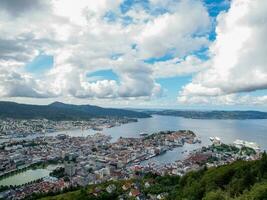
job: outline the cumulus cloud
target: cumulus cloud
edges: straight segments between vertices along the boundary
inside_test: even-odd
[[[27,97],[40,98],[55,97],[55,95],[54,94],[49,92],[44,84],[37,81],[30,76],[16,72],[11,70],[7,71],[7,70],[0,69],[0,96],[3,97]]]
[[[209,30],[210,26],[210,19],[206,9],[200,1],[187,0],[183,0],[176,3],[175,12],[168,12],[164,14],[157,17],[144,25],[140,34],[136,37],[137,43],[143,58],[155,57],[159,57],[164,56],[167,52],[171,52],[178,57],[182,57],[199,49],[208,46],[209,42],[207,38],[207,34]]]
[[[240,94],[226,94],[228,95],[214,96],[193,96],[189,98],[186,96],[180,96],[182,97],[178,98],[178,102],[182,104],[186,104],[211,105],[248,105],[257,106],[266,105],[267,101],[267,95],[260,96],[256,96]]]
[[[163,78],[181,76],[190,74],[202,71],[203,70],[208,67],[208,62],[202,62],[204,61],[195,56],[190,55],[182,59],[178,57],[175,58],[170,60],[164,61],[160,61],[153,64],[151,66],[154,72],[153,75],[156,78]]]
[[[0,39],[0,60],[5,61],[14,62],[18,62],[18,63],[27,61],[31,60],[35,55],[36,57],[36,50],[32,48],[27,48],[27,44],[26,46],[27,41],[25,38],[21,38],[16,40],[15,39],[11,40],[12,39]]]
[[[1,0],[0,6],[0,10],[7,12],[7,14],[11,16],[12,17],[17,17],[21,15],[21,14],[25,14],[25,12],[28,12],[34,10],[39,10],[47,9],[49,6],[46,1],[42,0],[33,0],[35,1],[29,0]]]
[[[209,68],[198,73],[192,81],[192,82],[185,86],[179,94],[178,100],[183,102],[190,101],[196,102],[209,99],[211,95],[216,98],[213,99],[223,98],[228,95],[243,92],[249,92],[263,89],[267,89],[267,58],[266,54],[267,50],[267,46],[264,42],[267,34],[267,11],[267,2],[258,0],[254,1],[250,0],[232,0],[230,8],[228,12],[222,13],[218,16],[216,30],[217,36],[215,41],[210,48],[210,66]]]
[[[162,87],[154,80],[159,77],[170,77],[172,73],[177,75],[200,71],[204,66],[197,57],[187,55],[209,45],[207,34],[210,29],[210,19],[207,11],[202,2],[193,0],[170,1],[164,5],[166,12],[155,14],[151,11],[159,6],[159,2],[151,2],[151,10],[133,8],[125,13],[121,13],[120,8],[122,0],[102,0],[96,1],[80,0],[74,3],[68,0],[52,0],[48,1],[40,0],[33,1],[25,0],[2,0],[0,4],[0,66],[1,70],[0,83],[0,97],[36,97],[40,98],[53,97],[98,98],[118,98],[129,99],[134,98],[147,99],[162,96]],[[51,55],[54,59],[54,64],[46,73],[38,76],[25,71],[25,66],[37,56],[44,54]],[[120,80],[108,80],[102,79],[89,82],[86,74],[104,69],[112,69],[118,76]],[[172,53],[175,59],[169,61],[156,63],[153,65],[145,63],[144,59],[163,56],[168,53]],[[115,18],[109,22],[107,13],[113,13]],[[125,18],[130,18],[130,23],[125,23]]]
[[[152,77],[152,70],[147,66],[136,58],[136,57],[129,55],[119,59],[115,69],[115,72],[117,72],[121,79],[121,85],[119,89],[119,95],[123,97],[136,97],[151,96],[155,96],[159,95],[160,92],[159,85],[156,84]]]

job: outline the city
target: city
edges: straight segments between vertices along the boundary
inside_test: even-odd
[[[37,134],[43,135],[47,133],[51,133],[55,132],[72,130],[79,129],[86,130],[90,129],[94,130],[99,131],[103,130],[103,128],[110,128],[115,126],[119,126],[122,124],[133,122],[137,122],[137,119],[124,117],[125,118],[117,117],[106,117],[104,118],[91,118],[90,120],[82,121],[58,121],[43,119],[32,119],[28,120],[24,119],[0,119],[0,139],[21,138],[29,136],[33,136]]]
[[[130,180],[139,176],[149,173],[157,174],[162,176],[167,175],[177,175],[182,176],[188,172],[202,169],[204,167],[214,167],[231,163],[237,160],[256,160],[260,158],[260,150],[258,146],[249,146],[249,143],[238,141],[231,145],[227,145],[222,143],[219,138],[211,138],[212,145],[190,152],[186,159],[160,165],[154,162],[143,164],[142,162],[176,148],[182,147],[185,143],[192,144],[201,142],[192,131],[181,130],[179,131],[164,131],[157,133],[142,136],[138,138],[120,138],[115,142],[110,143],[111,137],[100,133],[85,137],[71,137],[64,134],[60,134],[54,137],[39,137],[32,139],[17,141],[11,141],[2,143],[0,147],[1,151],[0,158],[0,180],[19,171],[20,172],[35,167],[43,167],[47,165],[56,165],[55,169],[47,176],[35,181],[22,185],[2,187],[2,196],[9,199],[23,199],[31,196],[33,192],[36,194],[44,194],[61,191],[65,189],[97,184],[113,180]],[[113,186],[109,185],[111,191]]]

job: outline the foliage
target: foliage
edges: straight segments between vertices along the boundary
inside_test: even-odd
[[[63,178],[64,177],[64,173],[65,169],[62,167],[60,167],[55,169],[48,175],[58,178]]]

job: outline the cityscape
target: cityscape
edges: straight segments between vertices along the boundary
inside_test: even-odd
[[[173,163],[166,163],[162,165],[153,161],[145,163],[142,163],[176,148],[181,148],[185,143],[190,144],[201,143],[196,134],[189,130],[179,130],[177,131],[163,131],[151,134],[140,133],[140,138],[120,138],[115,142],[110,142],[112,136],[98,133],[85,137],[73,137],[63,134],[59,134],[56,136],[40,136],[32,139],[3,142],[0,146],[1,151],[0,158],[1,162],[0,169],[0,184],[5,183],[0,188],[6,191],[1,193],[3,198],[12,199],[22,199],[31,197],[33,194],[39,194],[52,192],[56,193],[71,188],[97,184],[113,180],[130,180],[148,173],[156,174],[161,176],[168,175],[177,175],[182,176],[191,171],[201,170],[204,166],[210,168],[235,162],[237,160],[244,160],[248,161],[260,159],[261,150],[257,144],[240,140],[235,141],[233,144],[224,144],[219,137],[210,138],[211,145],[189,152],[188,156],[183,160],[178,160]],[[8,177],[13,175],[31,169],[42,168],[46,168],[53,165],[53,169],[48,175],[21,185],[6,185],[4,180]],[[137,186],[134,194],[129,193],[128,197],[134,196],[138,197],[144,195]],[[112,184],[106,187],[107,193],[112,193],[116,188]],[[129,190],[133,186],[129,186]]]
[[[0,0],[0,200],[267,200],[267,0],[46,0]]]
[[[80,129],[85,130],[92,129],[100,132],[104,128],[109,128],[123,124],[133,122],[137,122],[137,119],[133,118],[103,118],[101,119],[97,118],[93,118],[86,121],[55,121],[44,119],[21,120],[17,119],[10,119],[0,120],[0,139],[21,138],[37,134],[44,135],[47,133],[50,133],[71,130]]]

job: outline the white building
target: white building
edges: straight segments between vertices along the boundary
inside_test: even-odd
[[[71,161],[65,161],[64,164],[65,170],[65,174],[67,174],[69,176],[73,176],[75,173],[75,163]]]

